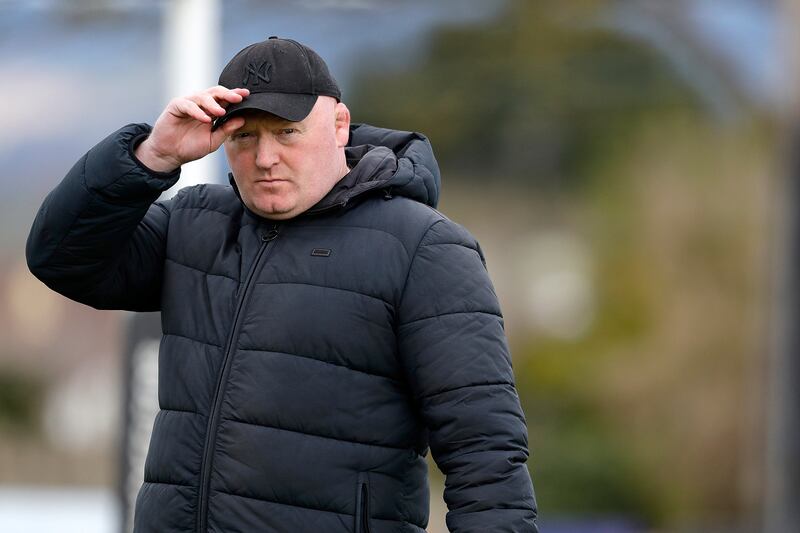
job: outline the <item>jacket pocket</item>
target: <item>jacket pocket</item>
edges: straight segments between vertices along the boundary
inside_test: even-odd
[[[368,475],[365,473],[360,473],[358,477],[356,497],[355,527],[354,529],[355,533],[370,533],[369,499],[369,490]]]

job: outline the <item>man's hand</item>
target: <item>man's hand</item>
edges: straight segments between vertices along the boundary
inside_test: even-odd
[[[244,124],[244,118],[235,117],[227,121],[219,128],[212,132],[212,120],[225,115],[225,109],[229,104],[240,102],[249,95],[249,90],[241,88],[231,89],[221,86],[215,86],[200,92],[171,100],[157,120],[149,137],[139,144],[135,151],[136,157],[151,170],[159,172],[171,172],[183,164],[201,158],[218,149],[226,137]]]

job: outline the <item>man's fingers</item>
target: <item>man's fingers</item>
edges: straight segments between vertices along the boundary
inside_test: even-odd
[[[222,107],[227,108],[231,104],[239,103],[246,98],[250,94],[248,89],[235,89],[234,90],[228,91],[222,96],[219,102]]]
[[[225,108],[232,103],[239,103],[250,94],[249,90],[241,88],[229,89],[222,86],[217,86],[192,95],[173,99],[168,105],[165,112],[178,119],[190,118],[205,123],[210,123],[214,120],[225,115]]]
[[[221,116],[225,114],[225,110],[217,101],[214,97],[207,93],[199,93],[189,98],[202,108],[209,116],[213,118]]]
[[[214,96],[218,98],[223,98],[229,94],[238,94],[241,96],[245,96],[249,95],[249,90],[245,88],[234,88],[230,89],[221,85],[217,85],[206,90],[205,92],[208,92]]]
[[[247,97],[250,93],[248,89],[239,88],[231,89],[221,86],[214,86],[203,92],[209,94],[224,107],[229,103],[236,103],[241,102],[243,98]]]
[[[176,110],[172,114],[178,118],[190,117],[205,123],[213,121],[212,119],[198,104],[191,100],[184,98],[180,98],[172,101],[171,106]]]

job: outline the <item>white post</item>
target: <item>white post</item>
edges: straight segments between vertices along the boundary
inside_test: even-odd
[[[166,87],[166,95],[165,102],[174,97],[198,91],[216,84],[218,79],[218,53],[221,36],[221,16],[218,0],[173,0],[167,4],[163,26],[164,60]],[[218,154],[214,153],[200,160],[183,165],[179,182],[166,193],[169,197],[183,187],[218,180],[219,168]]]

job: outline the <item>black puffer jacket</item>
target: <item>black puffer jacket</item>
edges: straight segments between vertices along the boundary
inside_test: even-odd
[[[432,208],[438,199],[438,167],[425,137],[415,134],[354,125],[347,154],[352,170],[317,206],[293,220],[276,223],[256,217],[244,208],[233,187],[204,185],[183,189],[171,201],[155,202],[160,193],[175,183],[178,173],[160,175],[147,171],[132,156],[133,141],[150,131],[147,125],[128,125],[89,150],[45,201],[28,236],[27,257],[31,271],[54,290],[93,307],[161,311],[164,334],[159,355],[159,412],[156,420],[136,509],[136,533],[195,532],[387,533],[423,531],[428,521],[429,494],[425,456],[428,446],[446,478],[447,524],[455,532],[535,532],[536,509],[528,470],[526,425],[516,392],[500,311],[478,244],[466,231]]]

